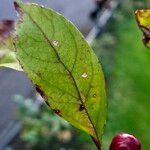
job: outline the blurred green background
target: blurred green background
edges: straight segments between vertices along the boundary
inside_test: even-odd
[[[119,7],[115,11],[112,17],[101,36],[94,41],[93,48],[102,64],[105,75],[108,105],[108,117],[102,144],[103,150],[108,150],[112,137],[119,133],[124,132],[132,134],[139,138],[142,144],[142,150],[149,150],[150,132],[150,100],[149,102],[150,94],[150,50],[144,47],[142,40],[142,34],[137,25],[135,20],[134,11],[138,8],[147,8],[150,2],[138,0],[131,1],[129,0],[124,1],[121,1]],[[16,102],[18,106],[18,118],[23,124],[22,132],[18,136],[8,147],[8,149],[19,149],[19,145],[25,149],[49,149],[56,150],[60,148],[60,147],[65,150],[73,150],[77,149],[84,150],[95,150],[96,148],[88,135],[74,128],[51,112],[45,104],[40,109],[35,105],[32,100],[25,100],[21,97],[17,97]]]
[[[132,134],[139,138],[141,141],[143,150],[148,150],[149,148],[150,134],[149,136],[150,120],[150,100],[149,102],[150,94],[150,68],[149,70],[150,62],[150,53],[149,49],[145,48],[142,42],[142,34],[138,28],[136,23],[133,9],[128,10],[128,8],[123,7],[116,11],[114,18],[110,22],[106,31],[95,43],[94,49],[97,54],[102,62],[104,71],[106,76],[107,87],[108,99],[108,117],[104,136],[103,137],[103,149],[107,150],[113,136],[121,132],[124,132]]]

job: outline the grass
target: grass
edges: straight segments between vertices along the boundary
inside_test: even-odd
[[[141,40],[142,35],[136,24],[134,16],[123,16],[118,19],[112,23],[113,32],[115,36],[114,40],[110,40],[114,44],[109,47],[105,46],[109,45],[109,41],[107,44],[102,43],[103,39],[101,37],[98,41],[101,43],[97,44],[101,47],[102,46],[107,48],[102,49],[104,50],[99,51],[99,47],[95,46],[96,52],[99,55],[102,62],[107,81],[108,101],[108,119],[103,140],[103,149],[107,150],[113,136],[121,132],[124,132],[132,134],[139,138],[141,141],[143,150],[149,150],[149,141],[150,137],[149,133],[150,121],[150,99],[149,101],[150,95],[150,49],[145,48]]]

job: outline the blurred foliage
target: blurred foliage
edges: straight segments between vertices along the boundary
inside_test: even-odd
[[[140,9],[146,9],[150,7],[150,1],[148,0],[123,0],[125,1],[121,0],[119,1],[120,3],[120,7],[122,12],[126,13],[130,13],[128,12],[133,13],[133,10]]]
[[[108,106],[108,120],[106,126],[105,133],[103,137],[103,149],[107,150],[110,144],[112,137],[118,133],[122,132],[126,132],[134,135],[138,137],[141,141],[143,150],[149,150],[149,143],[150,135],[149,137],[150,111],[149,109],[150,103],[149,99],[150,95],[150,68],[150,53],[149,49],[145,48],[141,40],[142,33],[139,30],[136,24],[134,13],[128,13],[128,11],[124,11],[120,8],[116,10],[113,20],[111,19],[104,34],[100,38],[96,40],[94,47],[97,54],[101,60],[106,77],[107,84]],[[107,35],[110,42],[103,42]],[[134,12],[132,8],[130,11]]]
[[[20,137],[22,141],[26,142],[24,149],[33,149],[40,150],[42,149],[47,150],[51,149],[53,150],[57,150],[62,148],[65,150],[73,150],[78,149],[78,148],[82,150],[87,149],[87,150],[92,148],[94,150],[95,148],[89,136],[86,134],[76,129],[75,129],[71,126],[65,121],[52,112],[47,105],[43,104],[42,105],[37,102],[30,99],[26,99],[26,101],[23,97],[19,96],[18,95],[15,99],[15,100],[18,106],[18,112],[17,116],[18,120],[22,122],[23,128]]]

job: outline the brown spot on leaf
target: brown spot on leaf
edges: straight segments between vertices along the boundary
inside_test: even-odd
[[[55,113],[60,116],[61,116],[61,111],[58,109],[53,109],[54,113]]]
[[[83,111],[85,108],[86,107],[82,104],[80,104],[79,111]]]
[[[35,88],[36,90],[41,96],[44,100],[46,104],[50,107],[50,105],[48,101],[48,97],[46,95],[41,89],[38,85],[35,85]]]
[[[48,101],[46,99],[45,102],[50,108],[50,105]]]
[[[44,92],[45,91],[42,91],[40,87],[37,85],[35,85],[36,91],[40,94],[42,98],[46,101],[48,98]]]
[[[36,91],[43,97],[44,96],[44,92],[40,89],[38,85],[35,85]]]

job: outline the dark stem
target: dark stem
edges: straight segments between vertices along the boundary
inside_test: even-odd
[[[91,137],[96,146],[98,150],[101,150],[101,145],[99,141],[92,136]]]

